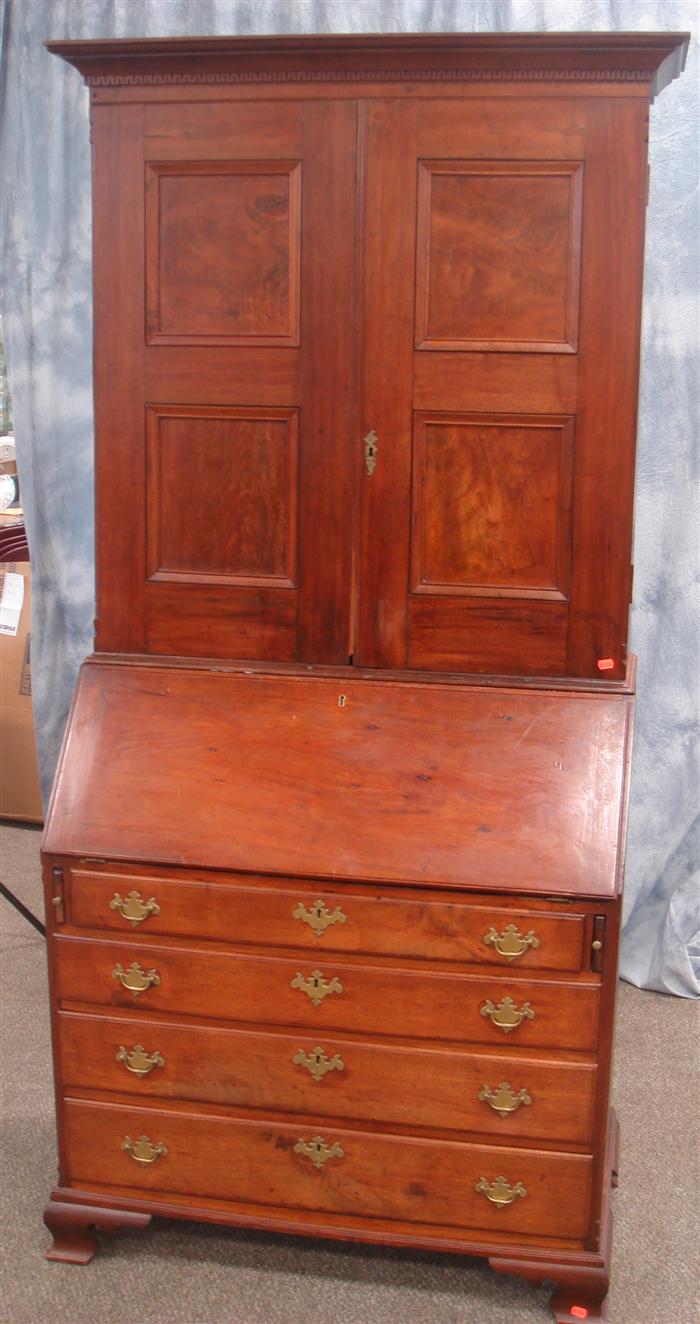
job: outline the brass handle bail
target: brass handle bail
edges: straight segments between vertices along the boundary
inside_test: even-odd
[[[132,1141],[131,1137],[126,1135],[121,1145],[121,1150],[127,1153],[138,1163],[145,1165],[153,1163],[160,1157],[165,1157],[168,1152],[166,1147],[162,1142],[152,1143],[147,1135],[141,1135],[136,1141]]]
[[[502,1081],[495,1090],[485,1084],[477,1095],[478,1100],[486,1102],[496,1112],[503,1118],[514,1112],[523,1104],[527,1106],[532,1105],[532,1097],[525,1088],[521,1088],[517,1095],[508,1081]]]
[[[166,1064],[159,1051],[149,1055],[141,1044],[137,1044],[129,1052],[122,1044],[116,1055],[116,1062],[123,1062],[127,1070],[140,1077],[147,1075],[156,1067],[162,1067]]]
[[[475,1185],[475,1192],[484,1194],[489,1201],[497,1206],[503,1207],[512,1203],[519,1196],[524,1198],[528,1194],[527,1190],[519,1180],[514,1186],[510,1185],[504,1176],[497,1176],[491,1184],[484,1176]]]
[[[493,946],[500,955],[511,961],[523,955],[529,948],[536,949],[540,946],[539,940],[531,929],[523,936],[515,924],[508,923],[500,935],[492,925],[482,939],[484,944]]]
[[[118,912],[135,927],[151,916],[160,914],[160,907],[152,896],[145,903],[137,891],[132,890],[124,900],[117,891],[109,904],[109,908]]]
[[[121,982],[122,986],[136,995],[149,988],[160,984],[160,977],[156,969],[144,971],[138,962],[133,962],[125,971],[119,962],[112,972],[112,978]]]
[[[492,1023],[502,1029],[505,1033],[509,1033],[515,1028],[519,1026],[524,1019],[531,1020],[535,1018],[535,1012],[526,1000],[519,1009],[510,995],[505,995],[499,1004],[495,1004],[488,998],[480,1008],[480,1014],[491,1019]]]

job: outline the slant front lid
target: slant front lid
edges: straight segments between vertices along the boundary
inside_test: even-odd
[[[465,687],[283,675],[240,674],[93,662],[83,667],[44,839],[46,852],[289,875],[507,889],[597,897],[615,893],[620,865],[626,758],[631,707],[630,696]]]

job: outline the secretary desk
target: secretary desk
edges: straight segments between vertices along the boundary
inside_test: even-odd
[[[144,1228],[152,1215],[485,1256],[495,1270],[553,1282],[557,1324],[605,1320],[618,1129],[608,1103],[634,673],[627,637],[649,99],[681,70],[688,41],[681,33],[221,38],[49,43],[90,85],[93,177],[97,584],[96,652],[82,666],[43,839],[60,1170],[44,1219],[55,1238],[48,1258],[84,1264],[95,1252],[95,1229]]]

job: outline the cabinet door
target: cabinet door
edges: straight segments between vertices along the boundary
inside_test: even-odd
[[[475,672],[622,677],[625,665],[643,226],[646,107],[641,100],[514,93],[491,98],[372,102],[367,110],[364,220],[364,429],[377,433],[374,473],[363,473],[358,641],[354,659],[364,665]]]
[[[348,446],[356,391],[351,382],[354,290],[356,103],[277,101],[167,101],[93,107],[98,575],[98,650],[347,663],[352,561],[352,455]]]

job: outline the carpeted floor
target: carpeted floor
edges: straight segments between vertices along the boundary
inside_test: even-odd
[[[43,939],[1,899],[2,985],[2,1324],[548,1324],[547,1293],[515,1278],[495,1276],[478,1261],[224,1230],[199,1225],[158,1222],[144,1235],[122,1235],[103,1242],[98,1257],[86,1268],[50,1264],[42,1257],[49,1241],[40,1217],[55,1175],[48,1017]],[[615,1223],[613,1283],[608,1301],[611,1324],[698,1324],[700,1313],[698,1246],[700,1242],[700,1069],[698,1004],[641,991],[624,984],[620,987],[615,1098],[622,1129],[621,1185],[614,1198]],[[1,826],[0,871],[3,879],[37,915],[41,912],[37,829]]]

